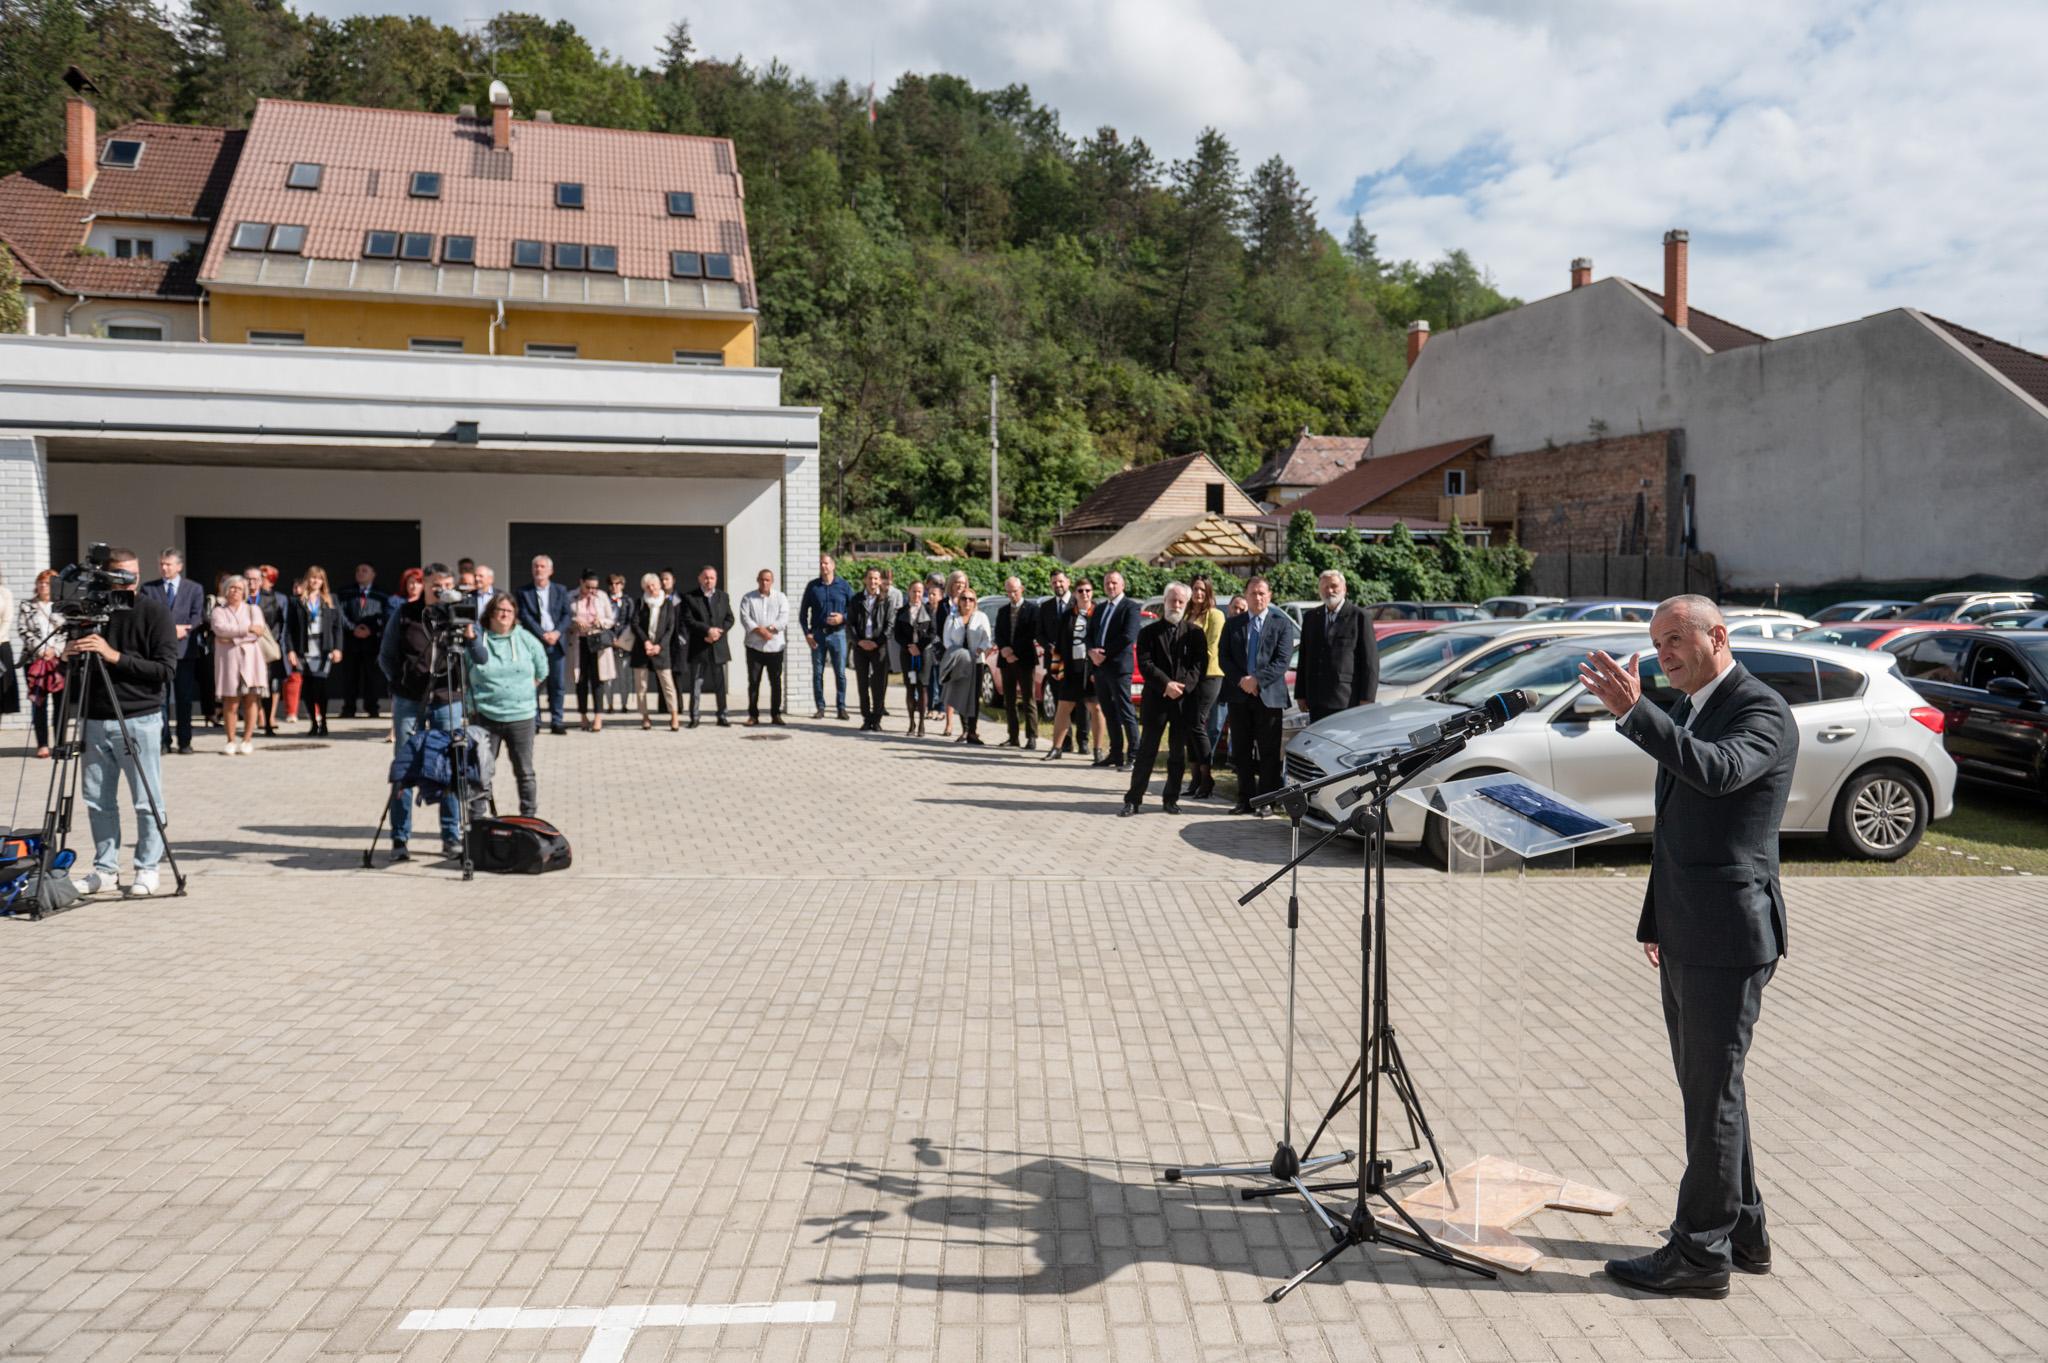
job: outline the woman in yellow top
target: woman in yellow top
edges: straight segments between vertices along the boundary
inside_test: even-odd
[[[1213,586],[1207,576],[1198,576],[1193,580],[1188,619],[1203,631],[1208,646],[1207,664],[1201,680],[1192,697],[1192,721],[1188,727],[1189,761],[1192,768],[1192,780],[1187,795],[1194,799],[1208,798],[1214,793],[1212,716],[1216,711],[1223,680],[1218,651],[1226,617],[1217,607]]]

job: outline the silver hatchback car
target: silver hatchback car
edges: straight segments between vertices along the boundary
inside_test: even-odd
[[[1800,751],[1782,831],[1785,836],[1829,835],[1846,856],[1895,861],[1916,847],[1928,823],[1952,814],[1957,768],[1942,746],[1943,716],[1901,678],[1895,658],[1881,652],[1779,640],[1742,640],[1733,648],[1735,659],[1787,698],[1799,729]],[[1639,632],[1564,638],[1524,653],[1453,688],[1439,700],[1413,699],[1343,711],[1303,730],[1286,747],[1288,779],[1310,780],[1405,746],[1408,735],[1511,689],[1529,690],[1537,699],[1531,709],[1417,776],[1414,787],[1495,772],[1513,772],[1648,834],[1654,822],[1655,763],[1616,730],[1615,720],[1578,682],[1578,663],[1596,647],[1622,658],[1642,650],[1638,665],[1647,697],[1667,708],[1679,698]],[[1442,820],[1398,799],[1390,806],[1390,843],[1422,846],[1441,865],[1445,859],[1446,833]],[[1329,828],[1350,811],[1337,800],[1353,783],[1337,782],[1315,794],[1309,819]]]

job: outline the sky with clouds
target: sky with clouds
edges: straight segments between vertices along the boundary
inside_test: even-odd
[[[1106,123],[1146,140],[1164,160],[1186,155],[1203,125],[1221,128],[1248,167],[1277,152],[1299,171],[1333,232],[1361,212],[1387,256],[1426,259],[1463,246],[1510,292],[1533,299],[1565,288],[1572,257],[1657,288],[1665,228],[1689,229],[1694,305],[1778,336],[1907,304],[2048,351],[2048,81],[2048,2],[2013,0],[1314,0],[1230,4],[1196,0],[754,0],[694,12],[649,0],[615,0],[602,6],[522,0],[519,7],[573,20],[592,40],[633,61],[650,61],[669,22],[687,16],[701,54],[760,63],[777,56],[804,76],[888,85],[903,71],[951,71],[987,88],[1021,81],[1077,135]],[[468,0],[413,0],[409,6],[453,24],[489,11]],[[371,0],[302,0],[326,14],[401,9]]]

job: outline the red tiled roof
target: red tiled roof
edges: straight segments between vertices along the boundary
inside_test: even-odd
[[[1744,346],[1762,344],[1772,338],[1707,313],[1688,303],[1688,330],[1712,351],[1719,352]],[[1665,300],[1662,294],[1631,282],[1631,286],[1646,297],[1661,311]]]
[[[494,152],[488,108],[480,118],[266,99],[259,101],[221,219],[223,228],[209,248],[201,279],[216,280],[236,222],[304,224],[308,229],[304,255],[320,260],[360,259],[367,230],[475,236],[478,268],[508,269],[514,239],[616,246],[621,277],[668,279],[671,250],[729,254],[743,299],[753,306],[753,274],[736,159],[729,139],[513,120],[509,153]],[[325,168],[318,191],[288,189],[285,180],[294,162],[317,162]],[[439,172],[443,179],[438,200],[409,197],[413,171]],[[579,211],[554,206],[556,182],[582,183],[586,206]],[[669,217],[664,196],[673,189],[694,194],[695,217]]]
[[[1303,432],[1287,451],[1265,462],[1255,474],[1243,484],[1245,490],[1254,494],[1276,486],[1320,486],[1370,457],[1370,437],[1315,435]]]
[[[94,155],[98,173],[86,198],[66,197],[66,162],[61,154],[0,180],[0,235],[20,262],[23,276],[89,295],[196,299],[197,259],[126,260],[73,255],[89,235],[88,217],[138,216],[208,224],[217,216],[245,136],[239,131],[138,121],[99,135]],[[133,170],[97,165],[106,142],[113,138],[140,140],[145,150]]]
[[[2048,357],[2025,350],[1963,326],[1929,314],[1928,318],[1944,329],[1967,349],[2038,402],[2048,405]]]
[[[1063,519],[1059,527],[1062,532],[1119,527],[1142,517],[1183,471],[1195,461],[1208,459],[1206,454],[1198,452],[1128,469],[1109,478]]]
[[[1446,442],[1396,454],[1380,455],[1286,505],[1281,512],[1309,511],[1319,516],[1352,516],[1407,483],[1476,448],[1490,444],[1490,434]]]

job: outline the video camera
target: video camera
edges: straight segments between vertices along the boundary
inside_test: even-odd
[[[426,623],[438,632],[453,633],[460,631],[464,626],[475,626],[480,618],[479,603],[474,593],[464,593],[454,589],[442,589],[437,592],[430,590],[425,612]]]
[[[75,563],[62,568],[53,587],[52,610],[62,621],[62,628],[67,634],[78,635],[89,634],[104,626],[115,612],[133,609],[137,575],[134,571],[112,568],[109,546],[104,542],[90,545],[83,564]]]

